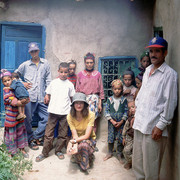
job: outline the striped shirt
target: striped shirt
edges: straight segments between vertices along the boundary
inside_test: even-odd
[[[146,134],[152,134],[152,131],[155,126],[160,129],[163,130],[163,136],[168,136],[167,127],[171,122],[177,103],[177,73],[164,62],[163,64],[150,75],[150,72],[153,67],[153,64],[146,68],[145,75],[144,73],[143,79],[142,86],[138,94],[135,102],[136,106],[135,120],[133,126],[133,128],[140,131],[141,133]]]
[[[74,87],[76,87],[76,83],[77,77],[75,73],[74,75],[70,75],[66,78],[73,83]]]
[[[6,113],[4,126],[7,127],[13,127],[17,125],[17,124],[22,122],[25,120],[21,121],[16,121],[16,118],[18,114],[18,107],[16,106],[12,106],[11,103],[10,97],[15,97],[15,96],[12,90],[8,89],[4,89],[3,92],[3,96],[5,108],[5,111]]]

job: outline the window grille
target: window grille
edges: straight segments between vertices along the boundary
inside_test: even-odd
[[[101,71],[102,76],[103,86],[104,88],[105,98],[104,102],[106,102],[107,98],[108,97],[112,95],[111,86],[111,82],[115,79],[120,78],[122,81],[122,75],[125,70],[130,67],[131,67],[134,72],[137,70],[138,64],[138,60],[136,57],[132,56],[110,56],[108,57],[100,57],[99,60],[99,64],[98,69],[100,73]]]

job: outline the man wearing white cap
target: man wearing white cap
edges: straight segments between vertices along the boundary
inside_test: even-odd
[[[47,103],[49,102],[44,102],[45,91],[47,86],[50,84],[51,78],[50,66],[47,60],[39,57],[39,54],[40,50],[38,44],[35,42],[31,42],[28,47],[28,51],[30,54],[32,58],[31,59],[24,62],[20,65],[16,71],[20,76],[24,78],[24,84],[26,88],[27,88],[29,93],[30,101],[26,106],[25,112],[27,118],[25,119],[25,123],[28,136],[28,140],[30,148],[36,151],[39,147],[36,145],[42,145],[42,143],[38,140],[42,138],[43,138],[45,130],[46,124],[48,120]],[[39,116],[39,120],[37,129],[33,132],[31,123],[32,121],[32,117],[33,117],[36,112]]]
[[[165,59],[167,53],[167,49],[168,45],[167,41],[160,37],[154,37],[150,42],[148,47],[151,61],[151,65],[147,67],[143,77],[142,85],[135,102],[136,106],[135,120],[133,125],[134,131],[133,158],[133,169],[137,180],[157,180],[159,179],[161,164],[164,152],[166,146],[168,133],[167,126],[171,123],[177,103],[177,73],[170,67],[166,64]]]

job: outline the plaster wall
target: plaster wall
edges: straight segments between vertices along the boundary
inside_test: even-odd
[[[179,57],[180,43],[180,30],[179,32],[180,26],[180,20],[179,22],[180,16],[179,10],[180,6],[180,1],[178,0],[156,0],[154,12],[154,20],[153,25],[159,27],[157,26],[161,26],[163,27],[164,37],[168,42],[169,43],[168,54],[166,60],[169,65],[179,73],[180,65]],[[178,106],[176,110],[175,114],[170,130],[170,134],[168,143],[168,147],[166,153],[166,159],[164,159],[162,175],[163,179],[167,179],[168,180],[170,179],[179,180],[180,178],[180,130],[179,117],[180,107]]]
[[[144,49],[152,35],[152,7],[154,1],[142,0],[135,1],[125,0],[83,0],[79,1],[71,0],[30,0],[9,0],[9,8],[5,10],[0,9],[0,21],[30,22],[39,23],[46,28],[46,58],[50,61],[53,78],[57,76],[57,68],[60,61],[66,61],[70,59],[74,59],[78,62],[77,71],[78,72],[84,68],[83,56],[88,52],[93,52],[96,56],[96,70],[98,65],[97,58],[105,56],[113,56],[130,55],[135,56],[139,59],[140,55]]]

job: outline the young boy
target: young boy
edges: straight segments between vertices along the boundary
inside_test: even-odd
[[[46,91],[46,95],[44,99],[44,103],[47,104],[49,103],[48,110],[49,114],[48,121],[45,132],[43,149],[41,154],[40,155],[36,157],[36,162],[40,162],[41,161],[45,158],[49,156],[48,155],[53,146],[54,133],[55,127],[59,120],[59,124],[57,141],[55,149],[55,153],[59,159],[64,159],[64,155],[61,150],[66,145],[68,128],[68,124],[66,119],[66,115],[70,112],[71,99],[75,93],[74,87],[73,85],[67,78],[69,72],[68,65],[66,62],[62,62],[61,64],[60,62],[58,73],[59,71],[59,78],[54,79],[47,88]]]
[[[123,138],[123,142],[124,148],[123,153],[126,161],[126,165],[125,163],[124,168],[128,170],[129,169],[132,167],[132,157],[133,143],[134,131],[132,127],[134,121],[135,107],[135,103],[136,102],[132,101],[128,103],[129,115],[129,116],[124,126],[122,134]]]
[[[77,77],[75,73],[76,69],[76,61],[74,60],[70,60],[72,61],[68,62],[69,70],[69,74],[67,78],[70,82],[71,81],[74,85],[74,87],[76,87],[76,83]]]

